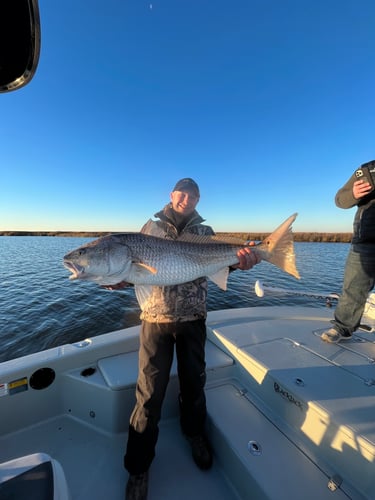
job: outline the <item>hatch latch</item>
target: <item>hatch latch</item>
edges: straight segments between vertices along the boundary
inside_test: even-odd
[[[339,488],[342,483],[343,480],[342,479],[339,475],[335,474],[329,479],[327,487],[332,491],[336,491]]]

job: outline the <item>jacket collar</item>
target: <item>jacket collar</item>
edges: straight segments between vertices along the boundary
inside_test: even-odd
[[[153,215],[166,223],[167,222],[177,228],[179,219],[175,217],[175,213],[172,208],[172,204],[168,203],[163,209]],[[197,224],[204,222],[204,220],[195,209],[194,212],[184,220],[184,227]]]

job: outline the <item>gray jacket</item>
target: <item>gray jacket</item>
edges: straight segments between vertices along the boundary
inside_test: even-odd
[[[206,278],[199,278],[191,282],[172,286],[162,286],[164,287],[153,286],[151,293],[146,302],[142,304],[141,319],[153,323],[162,323],[192,321],[199,319],[205,319],[207,315],[206,307],[207,291],[208,286]],[[194,212],[182,229],[178,230],[175,223],[170,216],[171,205],[167,204],[159,213],[155,214],[156,220],[149,220],[143,227],[141,231],[143,233],[170,239],[178,239],[179,235],[187,233],[202,235],[213,235],[214,231],[211,227],[203,224],[204,220],[195,210]]]

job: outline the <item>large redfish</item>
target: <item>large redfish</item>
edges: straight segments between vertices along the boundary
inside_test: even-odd
[[[237,252],[248,243],[236,238],[224,238],[220,236],[205,236],[187,235],[176,240],[161,238],[140,233],[119,233],[99,238],[65,255],[64,266],[71,271],[70,280],[80,279],[91,281],[101,285],[113,285],[123,281],[139,285],[149,285],[166,286],[188,282],[200,277],[207,277],[225,290],[227,285],[228,267],[238,263]],[[297,278],[299,274],[296,268],[292,231],[291,226],[298,214],[293,214],[262,242],[252,246],[251,250],[259,255],[261,259],[271,263]]]

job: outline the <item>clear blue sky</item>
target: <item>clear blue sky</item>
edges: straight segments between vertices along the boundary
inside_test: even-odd
[[[198,211],[218,231],[270,231],[292,213],[300,213],[294,226],[295,231],[351,231],[354,210],[340,210],[333,204],[336,191],[360,164],[375,158],[375,1],[369,0],[54,0],[40,0],[42,46],[38,72],[30,84],[18,91],[0,95],[0,230],[78,230],[121,231],[136,230],[169,200],[169,194],[177,179],[187,176],[195,178],[202,190]]]

